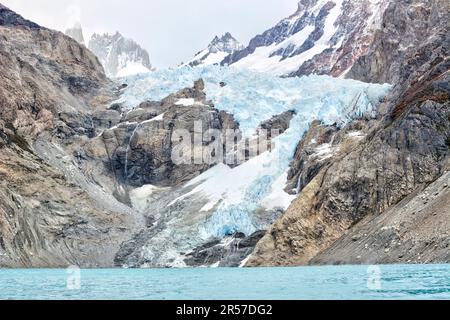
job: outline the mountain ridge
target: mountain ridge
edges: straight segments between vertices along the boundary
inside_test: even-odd
[[[222,65],[231,65],[238,68],[246,68],[257,71],[270,72],[282,76],[298,76],[312,74],[328,74],[336,77],[343,76],[352,69],[354,63],[368,52],[376,33],[382,26],[382,18],[385,11],[390,4],[390,0],[365,0],[356,2],[347,0],[303,0],[298,3],[298,9],[294,14],[282,20],[272,28],[250,40],[249,45],[244,49],[228,56],[222,61]]]
[[[346,76],[372,82],[392,82],[393,86],[370,85],[358,81],[316,76],[284,79],[253,73],[217,66],[162,71],[160,79],[152,79],[150,75],[109,81],[98,58],[88,49],[62,33],[41,27],[0,5],[0,265],[10,267],[65,267],[70,264],[85,267],[253,266],[361,263],[421,263],[448,262],[449,217],[450,95],[450,44],[448,11],[448,1],[412,1],[390,1],[380,15],[382,28],[363,41],[354,43],[362,52],[351,46],[335,55],[325,50],[302,67],[298,75],[314,72],[343,76],[345,67],[352,65]],[[179,129],[198,134],[197,119],[206,124],[201,130],[260,130],[281,129],[283,135],[274,145],[296,152],[287,153],[283,163],[289,170],[278,179],[276,153],[265,153],[270,163],[249,161],[250,147],[244,150],[245,161],[242,165],[173,164],[170,153],[183,139],[172,140],[174,131]],[[275,52],[276,59],[316,45],[324,35],[328,17],[337,15],[337,1],[302,0],[291,25],[287,20],[268,36],[271,43],[286,44],[283,34],[291,36],[288,26],[306,29],[305,40],[292,48]],[[319,102],[304,114],[282,109],[302,98],[305,105],[314,94]],[[302,117],[314,115],[327,118],[327,124],[312,120],[309,128],[300,121]],[[261,168],[263,186],[245,183],[255,181],[253,167]],[[165,93],[155,101],[144,99],[144,91],[153,97],[154,89]],[[208,91],[227,111],[217,109],[207,95]],[[342,25],[366,27],[366,21],[349,21]],[[207,139],[201,142],[201,148],[213,146],[217,139]],[[255,230],[250,215],[255,212],[261,230]],[[345,102],[332,90],[338,82],[346,87],[338,92]],[[184,87],[173,89],[168,81],[180,81]],[[388,86],[392,90],[379,102],[378,97]],[[294,144],[284,145],[289,134],[296,139]],[[350,87],[360,87],[361,93],[348,94]],[[347,29],[336,37],[353,38]],[[345,12],[344,17],[363,8],[359,6]],[[185,75],[196,82],[186,85]],[[307,130],[302,139],[294,134]],[[222,185],[232,198],[224,197]],[[275,164],[274,172],[263,171]],[[239,109],[245,101],[247,110]]]
[[[220,64],[226,56],[230,54],[243,48],[243,46],[228,32],[220,37],[216,36],[214,38],[210,43],[207,48],[197,53],[195,57],[190,62],[183,64],[193,67],[201,65],[207,65]]]

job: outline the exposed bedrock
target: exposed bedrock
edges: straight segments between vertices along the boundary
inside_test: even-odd
[[[265,231],[258,231],[248,236],[241,233],[236,234],[229,238],[213,240],[196,248],[186,255],[186,259],[184,260],[187,266],[196,267],[215,265],[221,267],[237,267],[241,266],[243,261],[251,254],[258,241],[264,236]]]
[[[77,139],[85,139],[93,134],[93,114],[102,110],[104,105],[116,98],[110,83],[97,59],[90,51],[62,33],[50,30],[26,20],[0,4],[0,266],[13,267],[63,267],[71,265],[90,267],[111,266],[119,244],[130,236],[136,222],[134,211],[118,202],[89,177],[80,171],[70,152]]]
[[[368,82],[389,83],[396,84],[404,80],[403,73],[408,70],[404,65],[408,60],[410,56],[415,54],[417,48],[423,46],[424,43],[430,43],[430,38],[448,34],[450,26],[450,3],[445,0],[435,0],[425,1],[421,0],[405,1],[390,1],[382,17],[381,28],[374,33],[374,36],[366,53],[357,59],[348,73],[346,77]],[[422,60],[432,61],[429,56],[423,55]],[[434,48],[429,48],[431,53]]]
[[[94,158],[99,157],[114,173],[120,183],[136,187],[150,184],[158,186],[176,186],[193,178],[208,169],[213,165],[205,161],[202,148],[207,146],[214,141],[204,139],[204,133],[211,129],[219,130],[224,136],[226,130],[237,130],[239,126],[232,115],[214,108],[211,102],[206,101],[206,96],[203,90],[203,81],[199,79],[192,88],[186,88],[164,99],[160,102],[144,102],[134,109],[124,114],[120,122],[113,127],[104,131],[101,135],[86,144],[85,148],[86,156]],[[187,135],[186,139],[194,139],[195,134],[200,135],[200,145],[196,146],[191,140],[194,149],[187,162],[182,164],[175,164],[172,158],[174,150],[183,140],[173,136],[182,129]],[[194,161],[194,155],[200,153],[200,161]],[[188,105],[176,104],[180,101],[186,101]]]

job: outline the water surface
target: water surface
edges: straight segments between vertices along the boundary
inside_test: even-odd
[[[192,299],[197,300],[220,299],[296,300],[301,299],[450,299],[450,265],[393,265],[376,267],[362,266],[330,266],[322,267],[231,269],[226,268],[206,269],[99,269],[79,270],[79,279],[77,270],[68,271],[64,269],[0,269],[0,299],[122,299],[133,300],[140,299],[177,300]]]

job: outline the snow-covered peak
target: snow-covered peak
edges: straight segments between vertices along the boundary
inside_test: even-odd
[[[226,57],[236,51],[241,50],[245,48],[228,32],[221,37],[215,36],[207,48],[199,52],[194,58],[194,59],[185,64],[192,67],[200,65],[209,65],[220,64],[224,59]]]
[[[84,39],[82,27],[80,22],[76,22],[66,29],[65,34],[70,37],[77,41],[79,43],[83,45],[85,45],[85,41]]]
[[[98,57],[104,68],[106,73],[110,77],[121,77],[150,72],[152,68],[150,61],[148,52],[140,46],[133,40],[123,36],[117,31],[114,35],[106,34],[94,34],[89,42],[89,49]]]
[[[238,50],[243,49],[243,46],[228,32],[221,37],[216,36],[213,40],[208,47],[212,53],[213,51],[220,52],[218,51],[224,52],[231,53]]]
[[[280,21],[277,25],[252,39],[247,47],[242,50],[237,51],[225,58],[222,64],[280,75],[328,74],[335,76],[341,76],[350,68],[356,60],[366,52],[374,36],[374,30],[381,28],[381,17],[391,0],[300,0],[297,11],[292,15]]]

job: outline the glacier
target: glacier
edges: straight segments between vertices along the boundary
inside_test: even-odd
[[[389,93],[391,85],[370,84],[357,81],[314,75],[297,78],[281,78],[270,74],[219,66],[206,66],[194,68],[187,67],[170,70],[164,70],[120,79],[128,85],[118,102],[130,109],[137,107],[143,100],[159,100],[180,89],[191,86],[195,80],[202,78],[205,83],[205,89],[208,99],[212,100],[216,108],[234,114],[244,135],[249,137],[254,136],[259,125],[273,116],[291,110],[296,112],[288,130],[274,139],[274,148],[236,167],[232,168],[224,164],[219,164],[195,178],[182,187],[180,194],[167,205],[174,208],[182,202],[188,204],[199,199],[205,201],[200,210],[192,213],[177,216],[178,221],[167,225],[182,225],[184,229],[165,231],[169,235],[165,239],[164,248],[171,251],[181,242],[188,243],[191,249],[205,241],[212,238],[224,238],[238,231],[248,235],[258,230],[267,229],[278,216],[269,213],[275,209],[282,213],[297,196],[286,194],[284,190],[288,169],[298,143],[313,120],[320,120],[326,124],[343,126],[351,120],[360,117],[374,117],[377,104]],[[147,246],[147,254],[154,256],[153,247]],[[152,246],[158,244],[152,240]],[[172,243],[173,247],[168,244],[167,240]]]

